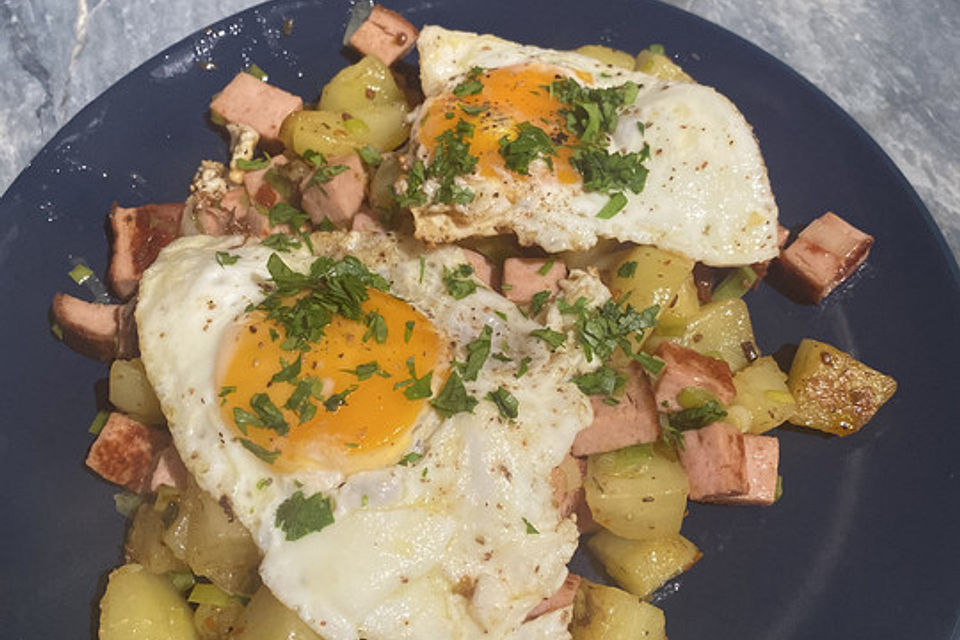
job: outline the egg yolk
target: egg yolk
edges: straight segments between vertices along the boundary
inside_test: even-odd
[[[412,429],[427,400],[421,394],[426,382],[414,383],[432,371],[432,381],[441,384],[439,366],[443,342],[431,322],[409,304],[381,291],[368,289],[369,298],[362,306],[365,317],[376,311],[384,320],[376,332],[365,323],[336,315],[326,327],[322,339],[305,352],[283,350],[284,330],[261,311],[249,312],[222,346],[219,382],[222,400],[221,412],[224,423],[231,426],[242,444],[281,472],[315,468],[339,470],[348,473],[395,464],[410,446]],[[316,409],[304,408],[303,396]],[[299,373],[293,373],[299,356]]]
[[[569,163],[573,148],[563,144],[569,135],[564,126],[564,118],[560,113],[566,106],[546,89],[552,82],[565,78],[556,69],[540,64],[525,64],[485,70],[475,78],[483,86],[478,93],[463,96],[447,93],[436,97],[427,108],[418,132],[419,143],[434,151],[438,139],[446,130],[453,130],[460,119],[474,126],[474,131],[469,140],[470,154],[477,157],[477,171],[481,176],[494,177],[507,170],[504,160],[500,153],[500,139],[506,135],[511,140],[517,137],[517,124],[527,122],[540,128],[557,144],[556,155],[551,157],[555,179],[560,183],[571,184],[581,180],[580,174]],[[590,73],[580,72],[581,81],[590,82]]]

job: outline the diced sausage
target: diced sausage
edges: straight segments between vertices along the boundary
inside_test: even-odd
[[[321,224],[326,217],[338,228],[349,228],[353,217],[359,210],[363,202],[366,182],[366,176],[361,160],[356,153],[328,158],[328,166],[344,165],[348,169],[333,176],[329,181],[321,183],[312,183],[315,173],[304,178],[300,185],[302,193],[301,207],[310,217],[314,224]]]
[[[162,248],[178,237],[184,207],[183,203],[149,204],[134,208],[119,207],[115,202],[109,215],[112,232],[112,254],[107,279],[113,293],[122,300],[127,300],[135,293],[143,272],[156,258]]]
[[[781,253],[780,263],[790,284],[799,298],[809,302],[819,302],[848,277],[864,262],[874,241],[873,237],[854,227],[832,212],[827,212],[804,229],[795,241]]]
[[[503,264],[503,278],[502,290],[505,297],[517,304],[527,304],[531,302],[535,294],[544,290],[549,291],[551,299],[559,290],[559,281],[566,277],[567,269],[564,263],[559,260],[534,258],[507,258]]]
[[[756,505],[764,506],[772,504],[775,500],[778,480],[779,442],[776,437],[751,434],[744,434],[744,442],[746,461],[746,471],[748,478],[748,489],[745,494],[723,498],[716,501],[731,504]]]
[[[268,166],[262,169],[246,171],[243,176],[243,184],[250,202],[269,208],[280,202],[288,202],[295,186],[287,177],[278,173],[277,168],[287,164],[288,160],[285,156],[279,155],[271,158]]]
[[[375,55],[388,66],[407,54],[415,45],[419,32],[412,24],[400,15],[375,3],[369,16],[349,38],[349,44],[356,50],[364,55]]]
[[[278,137],[281,124],[289,114],[302,109],[303,103],[301,98],[269,84],[245,72],[240,72],[233,79],[210,103],[210,110],[224,121],[248,126],[257,131],[266,146],[276,149],[278,145]]]
[[[127,359],[135,357],[139,354],[136,324],[133,316],[134,306],[133,302],[120,305],[88,302],[67,294],[57,293],[54,297],[51,309],[53,318],[62,331],[63,341],[72,349],[83,355],[105,361],[109,361],[119,358]]]
[[[187,483],[188,473],[175,447],[171,444],[160,452],[150,477],[149,488],[150,492],[156,492],[160,486],[166,485],[178,489],[184,489]]]
[[[744,435],[734,427],[724,422],[715,422],[705,427],[683,433],[683,445],[678,452],[680,462],[688,476],[691,500],[706,502],[722,501],[730,496],[745,494],[749,488],[744,440]]]
[[[646,375],[637,363],[633,363],[627,371],[627,376],[623,395],[615,406],[604,403],[604,398],[594,396],[590,398],[594,413],[594,418],[591,425],[577,434],[572,447],[572,455],[581,456],[610,451],[637,444],[657,441],[660,436],[660,428],[656,402],[649,382]]]
[[[141,492],[148,488],[152,470],[155,466],[155,462],[161,451],[169,445],[170,439],[168,432],[145,425],[121,413],[112,412],[86,457],[86,465],[107,481],[123,486],[135,492]]]
[[[354,216],[351,222],[351,230],[363,232],[386,232],[385,228],[381,223],[377,215],[368,209],[362,208]]]
[[[493,264],[483,254],[469,249],[462,249],[466,261],[474,270],[474,275],[488,287],[492,287],[493,279]]]
[[[580,585],[581,577],[572,573],[568,573],[561,587],[552,595],[544,599],[528,613],[526,620],[531,620],[547,613],[569,606],[573,604],[575,595]]]
[[[662,411],[673,412],[681,409],[676,396],[687,387],[698,387],[713,393],[722,404],[729,405],[737,394],[729,364],[724,361],[701,354],[691,349],[667,341],[660,344],[654,354],[664,362],[665,366],[655,384],[654,391],[657,408]]]

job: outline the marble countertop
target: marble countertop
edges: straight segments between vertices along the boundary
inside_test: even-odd
[[[669,3],[704,17],[748,39],[796,69],[843,107],[878,141],[917,190],[941,228],[956,257],[960,255],[960,72],[960,1],[932,0],[916,4],[887,0],[665,0]],[[81,108],[133,68],[176,41],[214,21],[259,3],[255,0],[75,0],[0,0],[0,58],[4,59],[6,81],[0,84],[0,175],[0,192],[4,191],[42,146]]]

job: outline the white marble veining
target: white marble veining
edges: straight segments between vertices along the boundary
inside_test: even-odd
[[[913,3],[889,0],[666,0],[671,4],[702,16],[750,40],[795,68],[847,110],[881,145],[916,188],[943,231],[956,256],[960,254],[960,0],[929,0]],[[4,191],[35,154],[78,110],[141,62],[190,33],[214,21],[256,4],[256,0],[5,0],[0,0],[0,59],[5,60],[5,82],[0,83],[0,165],[0,192]]]

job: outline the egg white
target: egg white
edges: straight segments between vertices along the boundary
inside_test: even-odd
[[[569,449],[575,434],[593,420],[589,402],[569,380],[574,375],[594,368],[573,345],[552,352],[528,333],[542,325],[523,316],[514,304],[484,287],[459,302],[445,293],[442,270],[465,262],[463,253],[453,246],[428,250],[413,241],[402,242],[389,235],[338,232],[313,234],[315,252],[337,258],[349,253],[391,282],[390,291],[425,314],[452,344],[458,359],[485,324],[493,329],[493,350],[515,359],[511,364],[490,358],[467,390],[480,400],[474,411],[444,419],[431,408],[423,411],[416,427],[414,448],[425,455],[417,463],[346,475],[332,469],[312,469],[280,474],[244,448],[221,421],[215,379],[219,345],[248,305],[259,303],[269,286],[266,264],[272,250],[241,238],[181,238],[164,249],[142,278],[137,315],[142,357],[183,460],[202,488],[228,500],[264,555],[259,572],[273,593],[327,640],[423,638],[566,638],[566,612],[553,613],[523,625],[527,612],[561,585],[579,537],[572,521],[559,518],[548,476]],[[298,489],[308,496],[321,491],[333,500],[335,523],[291,542],[273,522],[278,506]],[[520,402],[519,418],[507,421],[484,396],[502,385]],[[607,292],[595,277],[580,273],[565,286],[601,299]],[[305,272],[315,257],[304,249],[281,255],[292,269]],[[235,264],[220,266],[215,257],[220,250],[239,257]],[[518,380],[515,375],[518,360],[530,357],[529,373]],[[547,314],[555,329],[569,329],[555,309]],[[426,252],[422,279],[419,254]]]
[[[660,246],[714,266],[749,264],[777,256],[777,209],[758,144],[748,123],[730,101],[710,87],[692,83],[664,82],[645,74],[612,67],[580,54],[522,45],[495,37],[426,26],[418,39],[422,83],[427,99],[419,114],[425,114],[433,98],[449,92],[475,67],[487,69],[534,63],[554,67],[565,76],[577,78],[577,71],[590,73],[595,87],[613,87],[633,80],[640,88],[634,104],[623,109],[607,151],[629,153],[640,152],[647,143],[652,155],[644,165],[650,170],[644,190],[637,195],[625,190],[627,205],[609,220],[595,217],[608,199],[608,195],[583,191],[582,184],[565,185],[505,171],[494,180],[474,173],[457,179],[476,194],[468,204],[413,206],[417,237],[432,242],[447,242],[475,235],[492,235],[513,230],[522,244],[536,244],[550,252],[587,250],[603,238]],[[417,142],[419,121],[415,121],[410,150],[412,158],[429,162],[430,150]],[[427,184],[425,191],[431,194],[436,185]]]

